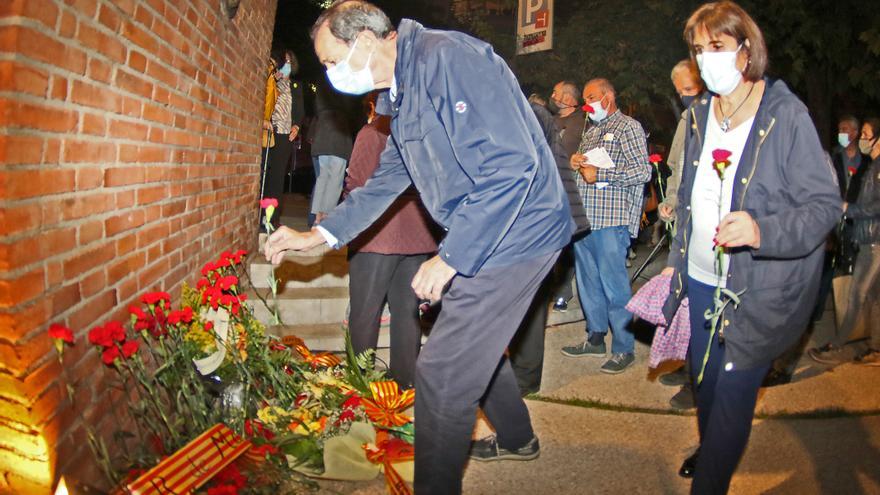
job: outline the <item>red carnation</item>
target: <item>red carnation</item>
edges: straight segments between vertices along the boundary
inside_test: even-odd
[[[109,365],[113,365],[116,359],[120,357],[119,349],[115,346],[111,346],[104,349],[102,356],[102,360],[104,364]]]
[[[584,104],[581,108],[583,111],[589,114],[593,113],[593,109],[590,104]]]
[[[857,170],[855,167],[850,166],[849,168],[848,166],[848,172],[850,176],[854,176],[856,174]]]
[[[213,262],[209,262],[205,264],[201,270],[201,272],[203,276],[207,276],[210,272],[213,272],[216,268],[216,267]]]
[[[154,306],[158,305],[162,302],[165,302],[165,307],[168,308],[171,297],[169,293],[165,292],[158,291],[156,292],[148,293],[142,296],[142,302],[149,305]]]
[[[649,155],[649,162],[652,163],[656,164],[662,161],[663,159],[661,155],[656,153]]]
[[[109,332],[105,330],[105,327],[100,326],[96,326],[89,331],[88,336],[88,340],[91,344],[107,348],[113,347],[114,343],[113,339]]]
[[[221,278],[219,282],[220,288],[223,290],[228,290],[234,286],[238,285],[239,280],[237,276],[233,275],[229,275]]]
[[[48,332],[51,338],[63,341],[73,345],[74,339],[73,332],[69,328],[59,324],[51,324],[49,328]]]
[[[133,316],[138,320],[143,320],[147,318],[147,314],[138,306],[132,305],[128,308],[129,313]]]
[[[204,326],[204,330],[207,332],[209,332],[213,329],[214,325],[213,322],[209,322],[206,322]]]
[[[134,340],[130,340],[125,342],[122,346],[122,354],[124,358],[128,359],[137,352],[139,346],[138,341]]]
[[[231,485],[223,485],[219,486],[214,486],[207,489],[207,495],[238,495],[238,490],[235,486]]]
[[[719,162],[724,162],[728,161],[733,152],[723,149],[716,149],[712,151],[712,157],[714,161]]]
[[[105,330],[110,338],[114,341],[118,342],[122,342],[126,339],[125,330],[123,326],[120,322],[116,321],[111,321],[105,324]]]
[[[277,199],[275,198],[265,198],[261,200],[260,201],[260,207],[264,209],[270,207],[270,206],[276,208],[277,208],[279,204]]]
[[[340,406],[344,409],[352,409],[361,405],[361,398],[356,395],[352,395]]]
[[[342,423],[355,419],[355,415],[352,409],[345,409],[340,415],[336,423],[337,427]]]

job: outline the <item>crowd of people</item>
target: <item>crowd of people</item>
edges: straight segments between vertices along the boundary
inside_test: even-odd
[[[403,388],[416,387],[415,493],[459,493],[465,460],[530,460],[539,456],[540,446],[522,396],[540,390],[548,311],[566,311],[574,282],[585,319],[584,338],[560,350],[568,358],[595,357],[603,374],[622,374],[636,363],[628,257],[643,224],[646,185],[653,183],[646,133],[640,123],[620,110],[613,80],[600,76],[585,82],[558,81],[547,100],[536,94],[526,99],[508,65],[486,43],[461,33],[428,29],[406,18],[396,28],[379,8],[362,0],[339,0],[322,13],[310,34],[331,86],[340,93],[367,95],[367,123],[352,142],[329,90],[319,90],[311,147],[317,174],[308,232],[281,227],[265,242],[265,257],[277,265],[287,251],[307,250],[320,245],[349,246],[351,311],[349,329],[356,352],[375,348],[384,303],[391,309],[391,375]],[[678,474],[692,478],[692,493],[725,493],[748,440],[760,386],[788,382],[808,339],[811,323],[820,318],[835,275],[852,277],[841,324],[833,341],[807,352],[816,362],[880,364],[880,326],[875,314],[880,285],[880,120],[841,117],[837,148],[825,152],[806,107],[783,81],[767,77],[768,51],[761,30],[747,12],[731,1],[699,6],[683,28],[690,55],[671,69],[671,82],[684,107],[665,159],[669,174],[652,175],[665,194],[657,207],[659,233],[671,241],[663,274],[672,281],[662,311],[668,323],[682,310],[691,327],[687,360],[681,369],[660,377],[662,383],[681,387],[669,403],[680,409],[696,407],[700,443]],[[301,99],[290,80],[297,59],[287,51],[272,57],[267,78],[265,192],[277,191],[277,173],[302,123]],[[470,441],[477,410],[481,408],[496,432],[492,437]],[[420,313],[439,302],[441,310],[423,346]]]

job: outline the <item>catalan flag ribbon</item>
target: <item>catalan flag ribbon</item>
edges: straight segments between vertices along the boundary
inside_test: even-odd
[[[127,485],[128,492],[134,495],[163,495],[171,493],[191,493],[211,479],[227,466],[241,456],[251,448],[250,442],[240,437],[225,425],[218,423],[197,437],[189,443],[148,471]]]
[[[412,417],[401,412],[413,404],[415,396],[415,389],[410,389],[400,393],[398,385],[395,381],[370,382],[370,387],[372,394],[372,399],[362,398],[362,404],[369,418],[380,425],[388,427],[396,427],[405,425],[412,421]]]
[[[309,363],[313,369],[320,367],[333,367],[341,364],[341,359],[335,355],[328,352],[313,353],[303,344],[299,344],[295,348],[307,363]]]
[[[366,444],[362,445],[368,460],[373,463],[382,465],[389,493],[393,495],[411,495],[412,491],[398,472],[392,467],[394,463],[414,460],[414,446],[405,441],[391,436],[385,431],[377,432],[375,445]]]

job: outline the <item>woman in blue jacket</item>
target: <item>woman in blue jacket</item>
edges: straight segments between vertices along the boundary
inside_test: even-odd
[[[817,295],[825,237],[840,217],[843,207],[831,168],[826,164],[816,130],[803,103],[780,81],[764,78],[768,54],[761,31],[750,16],[736,3],[725,1],[700,6],[687,21],[684,36],[708,90],[688,108],[685,157],[676,215],[682,222],[671,247],[666,272],[672,274],[672,283],[664,311],[668,322],[685,296],[689,297],[691,326],[690,354],[692,375],[696,385],[700,448],[683,464],[680,474],[694,477],[691,493],[708,494],[725,493],[748,440],[759,388],[773,360],[802,335]]]

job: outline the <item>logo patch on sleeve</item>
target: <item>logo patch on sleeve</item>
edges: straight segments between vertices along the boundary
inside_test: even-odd
[[[455,104],[454,108],[457,113],[462,114],[466,112],[468,107],[466,102],[462,101],[457,101]]]

